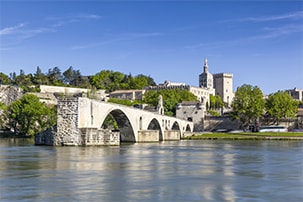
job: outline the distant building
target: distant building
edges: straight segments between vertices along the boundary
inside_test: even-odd
[[[143,98],[143,96],[145,92],[145,90],[118,90],[113,92],[112,91],[109,95],[109,98],[115,98],[123,100],[142,100]]]
[[[184,101],[186,102],[179,103],[176,108],[176,118],[185,119],[183,120],[191,121],[194,123],[194,127],[193,131],[195,132],[199,131],[203,131],[204,127],[204,117],[205,105],[197,101],[198,102],[194,102]]]
[[[295,88],[294,89],[286,90],[286,92],[288,92],[290,96],[292,96],[295,100],[302,101],[303,101],[303,90],[302,90]]]
[[[86,97],[88,96],[95,99],[102,100],[104,100],[103,101],[107,99],[107,95],[105,92],[105,90],[101,90],[93,91],[89,89],[68,87],[56,86],[40,85],[39,87],[41,92],[37,93],[31,92],[28,94],[32,94],[37,96],[40,100],[42,102],[47,103],[45,104],[57,105],[57,98],[63,96],[75,96]]]
[[[216,95],[220,96],[223,102],[227,103],[227,106],[230,106],[232,101],[234,97],[233,86],[233,74],[229,73],[220,73],[212,75],[209,71],[208,62],[206,58],[204,60],[203,72],[199,76],[199,87],[190,86],[180,82],[174,82],[166,81],[162,84],[155,86],[150,86],[145,88],[146,90],[150,90],[173,89],[182,89],[187,90],[194,94],[198,99],[201,103],[206,104],[209,100],[209,95]]]
[[[216,95],[220,96],[223,102],[226,103],[227,103],[228,107],[230,106],[232,101],[234,97],[233,86],[233,74],[227,73],[219,73],[213,75],[214,82],[214,86]]]
[[[206,57],[204,60],[204,64],[203,68],[204,70],[199,76],[199,86],[200,88],[213,89],[213,76],[208,70],[208,65]]]

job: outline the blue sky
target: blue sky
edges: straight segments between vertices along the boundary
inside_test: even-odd
[[[76,0],[72,1],[50,0],[31,1],[27,0],[0,0],[0,71],[8,75],[11,71],[19,74],[20,69],[24,70],[26,74],[35,72],[38,65],[45,73],[50,69],[57,66],[63,71],[71,66],[75,69],[79,69],[82,75],[92,75],[102,70],[107,69],[133,75],[142,74],[150,76],[158,83],[162,83],[166,80],[198,86],[198,75],[202,72],[204,58],[208,58],[209,72],[214,73],[228,72],[234,74],[234,90],[243,84],[249,84],[260,87],[265,94],[296,87],[303,90],[303,1],[198,1],[128,1]]]

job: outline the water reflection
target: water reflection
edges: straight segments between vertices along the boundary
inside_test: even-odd
[[[188,141],[136,144],[125,144],[113,147],[52,147],[34,146],[30,143],[25,143],[6,141],[0,141],[0,180],[1,190],[0,201],[114,201],[286,201],[303,201],[303,171],[302,159],[303,155],[303,142],[271,141]]]

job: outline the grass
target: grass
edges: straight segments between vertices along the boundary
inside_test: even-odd
[[[301,132],[266,132],[258,133],[245,132],[241,133],[212,133],[194,134],[193,136],[187,137],[182,138],[182,139],[195,140],[211,139],[216,140],[214,139],[234,140],[263,140],[267,139],[288,140],[303,140],[303,133]]]

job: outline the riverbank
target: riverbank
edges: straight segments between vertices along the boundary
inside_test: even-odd
[[[194,134],[191,136],[185,137],[181,139],[186,140],[215,140],[219,139],[226,140],[303,140],[303,133],[301,132],[278,132],[274,133],[272,132],[258,133],[254,133],[245,132],[241,133],[212,133]]]

